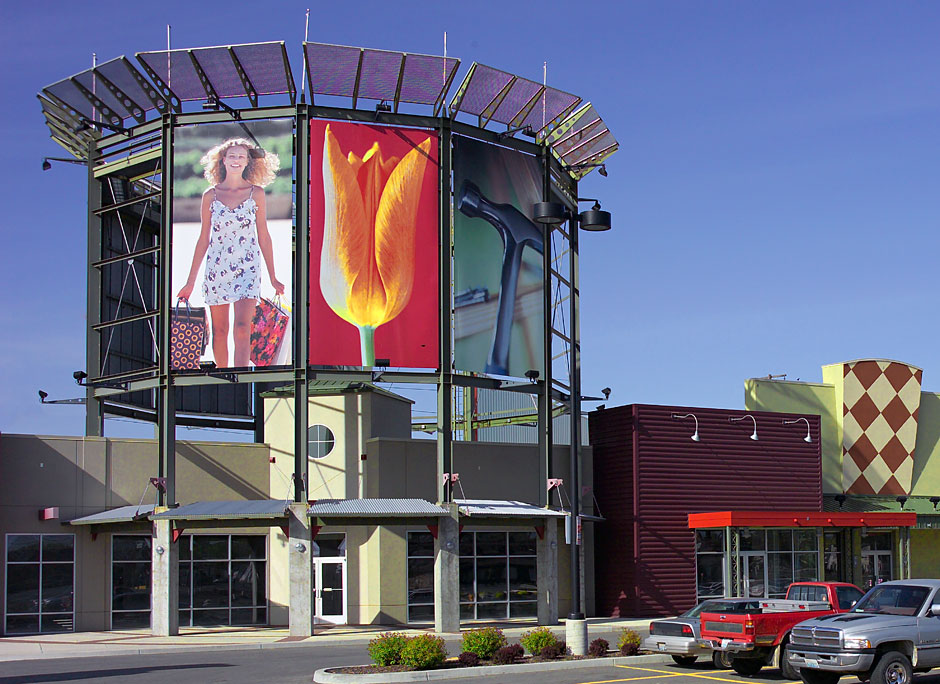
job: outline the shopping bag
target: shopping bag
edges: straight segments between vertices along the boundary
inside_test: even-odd
[[[196,308],[190,306],[188,300],[178,300],[176,306],[171,311],[170,335],[171,339],[171,367],[175,370],[194,370],[199,368],[199,362],[206,349],[208,338],[208,328],[205,308],[200,307]],[[180,301],[185,302],[185,309],[180,307]]]
[[[281,346],[284,342],[290,317],[290,308],[281,303],[278,296],[273,300],[262,298],[257,303],[251,327],[250,342],[250,360],[256,366],[275,366]]]

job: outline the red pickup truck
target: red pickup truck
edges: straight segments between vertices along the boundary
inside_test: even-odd
[[[778,666],[786,679],[800,679],[799,672],[788,663],[787,652],[791,629],[800,622],[832,613],[848,611],[864,593],[852,584],[832,582],[796,582],[788,587],[786,599],[761,599],[759,612],[739,614],[701,613],[701,640],[710,648],[730,654],[732,669],[740,675],[753,676],[765,665]]]

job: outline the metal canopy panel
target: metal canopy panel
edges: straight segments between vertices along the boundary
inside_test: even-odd
[[[109,80],[146,111],[158,108],[161,112],[166,110],[166,103],[156,90],[125,56],[121,56],[96,67],[95,71]]]
[[[141,505],[129,505],[74,519],[68,522],[71,525],[83,525],[104,524],[128,522],[132,522],[145,519],[154,511],[154,504],[143,504]]]
[[[502,500],[470,499],[454,499],[461,514],[472,517],[491,517],[540,518],[553,517],[558,518],[567,517],[567,513],[540,507],[536,505],[518,501]]]
[[[396,112],[400,102],[415,104],[436,105],[442,102],[459,66],[459,59],[374,49],[308,42],[304,44],[305,66],[312,96],[319,95],[351,97],[355,106],[357,98],[392,101]]]
[[[540,131],[565,116],[580,103],[581,98],[566,92],[544,86],[533,81],[475,62],[451,103],[453,109],[481,117],[481,123],[492,120],[511,127],[530,126],[536,131]]]
[[[91,120],[95,118],[96,113],[93,105],[83,94],[76,84],[69,77],[50,85],[43,89],[43,94],[50,95],[69,108],[69,114],[74,116],[79,115],[87,119]]]
[[[361,517],[365,518],[400,517],[443,517],[447,515],[446,510],[423,499],[348,499],[344,500],[330,499],[319,500],[309,506],[307,513],[309,517],[327,518],[332,517]]]
[[[244,500],[197,502],[185,505],[154,515],[152,519],[187,520],[225,520],[248,519],[269,519],[286,518],[289,510],[289,503],[281,499],[270,499],[266,500]]]
[[[182,101],[203,100],[213,93],[221,97],[248,97],[254,99],[257,95],[290,94],[293,100],[294,89],[283,41],[263,43],[137,53],[138,60],[177,97]],[[244,83],[238,72],[238,65],[244,70],[249,84]],[[196,64],[208,81],[204,87]]]
[[[591,103],[587,103],[565,119],[544,138],[549,144],[564,165],[571,166],[601,162],[619,149],[619,144]],[[573,170],[573,174],[580,178],[592,169],[591,168]]]

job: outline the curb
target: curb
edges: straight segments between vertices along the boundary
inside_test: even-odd
[[[468,667],[459,669],[367,674],[347,674],[332,672],[335,668],[326,668],[315,671],[312,681],[317,684],[356,684],[436,681],[474,677],[486,677],[502,675],[511,672],[518,673],[578,669],[608,665],[612,666],[648,663],[647,664],[672,662],[672,657],[655,654],[636,656],[620,656],[604,658],[586,658],[582,660],[560,661],[550,661],[542,663],[526,663],[510,665],[497,665],[481,667]]]

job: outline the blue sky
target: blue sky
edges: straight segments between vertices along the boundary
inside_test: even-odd
[[[459,10],[457,3],[401,2],[338,3],[311,11],[310,40],[439,55],[446,30],[449,54],[463,60],[460,77],[474,60],[539,81],[547,60],[549,84],[593,102],[621,144],[604,179],[594,172],[582,183],[581,195],[599,197],[613,214],[614,230],[582,238],[582,336],[584,392],[612,387],[611,405],[635,402],[741,408],[744,378],[772,374],[819,381],[821,364],[863,357],[895,358],[923,367],[925,389],[940,391],[940,363],[936,260],[940,250],[940,6],[935,2],[544,2],[522,6],[480,1]],[[84,366],[86,186],[83,168],[64,164],[42,173],[41,158],[63,154],[49,138],[34,94],[43,87],[90,66],[93,52],[102,60],[165,47],[167,23],[172,25],[174,48],[286,39],[295,71],[299,66],[306,3],[169,2],[69,4],[42,0],[8,7],[0,24],[3,101],[0,128],[8,160],[0,172],[5,197],[0,268],[6,303],[0,312],[0,432],[80,434],[84,422],[79,407],[40,406],[36,392],[40,387],[56,399],[80,395],[70,375]],[[124,422],[108,421],[108,434],[148,434]]]

